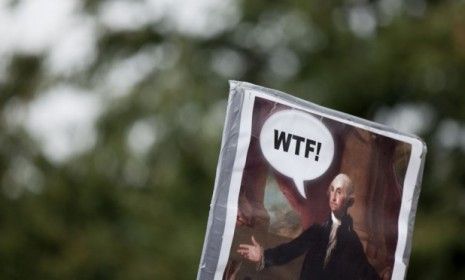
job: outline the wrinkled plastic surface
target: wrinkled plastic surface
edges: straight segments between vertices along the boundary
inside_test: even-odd
[[[284,93],[243,82],[231,81],[229,99],[207,228],[197,279],[298,279],[301,271],[303,257],[282,266],[257,270],[257,265],[236,253],[240,244],[249,243],[253,235],[265,250],[290,241],[313,225],[324,224],[330,213],[327,194],[328,186],[337,174],[344,173],[351,177],[355,186],[355,202],[348,212],[353,219],[353,228],[360,240],[369,263],[374,267],[380,278],[389,279],[405,279],[411,247],[415,216],[419,194],[426,150],[424,142],[416,136],[398,132],[388,127],[340,112],[319,106]],[[310,174],[322,160],[318,151],[322,147],[322,157],[332,142],[334,146],[330,165],[317,174]],[[329,142],[315,126],[306,126],[306,117],[310,122],[322,122],[318,126],[326,127],[333,139]],[[267,128],[271,143],[266,149],[264,132]],[[282,118],[281,129],[274,129],[276,118]],[[307,169],[302,167],[306,160],[311,160]],[[297,127],[297,118],[302,115],[303,120]],[[278,157],[283,152],[283,159]],[[296,119],[292,119],[294,111]]]

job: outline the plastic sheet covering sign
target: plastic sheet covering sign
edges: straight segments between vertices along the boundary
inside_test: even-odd
[[[197,279],[404,279],[411,247],[413,226],[426,150],[426,146],[418,137],[397,132],[388,127],[316,105],[281,92],[242,82],[232,81],[214,190],[203,251]]]

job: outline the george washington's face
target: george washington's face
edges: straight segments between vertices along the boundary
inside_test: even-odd
[[[347,188],[345,182],[341,180],[333,180],[333,181],[330,186],[328,191],[329,197],[329,205],[331,210],[334,214],[335,216],[339,218],[345,215],[347,211],[347,198],[348,200]]]

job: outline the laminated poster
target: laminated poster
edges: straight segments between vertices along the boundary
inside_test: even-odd
[[[413,228],[426,150],[425,144],[416,136],[400,133],[382,125],[319,106],[283,93],[242,82],[232,81],[214,190],[203,251],[197,279],[241,279],[404,279],[410,254]]]

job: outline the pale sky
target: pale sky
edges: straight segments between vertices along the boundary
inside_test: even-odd
[[[97,17],[91,17],[83,11],[80,0],[22,0],[12,8],[7,5],[8,1],[0,1],[0,82],[6,79],[8,63],[14,54],[45,55],[45,77],[52,79],[59,77],[70,77],[86,70],[97,56],[96,44],[101,33],[136,29],[142,26],[155,26],[162,32],[175,32],[188,36],[208,38],[236,25],[241,20],[236,0],[152,0],[134,1],[128,0],[102,1],[97,10]],[[105,109],[104,100],[123,97],[136,85],[155,69],[161,71],[174,65],[180,55],[175,45],[161,45],[143,48],[133,55],[114,60],[104,74],[101,83],[96,88],[86,89],[70,84],[62,83],[40,88],[36,99],[27,105],[14,103],[5,110],[5,117],[11,126],[22,126],[39,142],[46,156],[54,162],[63,162],[71,156],[86,151],[94,145],[96,137],[95,122]],[[402,104],[394,108],[382,108],[376,116],[376,120],[405,132],[420,133],[428,129],[426,119],[434,118],[428,105]],[[377,25],[383,24],[398,12],[402,5],[402,0],[383,0],[379,3],[382,16],[378,23],[372,10],[362,7],[349,11],[348,24],[354,34],[361,37],[371,37]],[[301,64],[295,55],[287,50],[277,48],[270,56],[270,69],[281,77],[293,76]],[[224,49],[214,56],[212,67],[224,75],[240,73],[244,63],[236,53]],[[138,153],[145,151],[155,142],[155,131],[142,132],[148,128],[145,121],[135,124],[128,137],[128,145]],[[266,34],[274,30],[269,26],[261,29],[257,26],[259,35],[269,47],[272,42],[266,41]],[[451,126],[446,125],[437,133],[446,133]],[[144,143],[136,143],[139,135]],[[145,148],[136,149],[139,144]]]
[[[239,19],[238,8],[235,0],[156,0],[134,1],[127,0],[109,1],[102,1],[97,10],[97,18],[84,13],[79,0],[22,0],[12,8],[7,5],[7,1],[0,1],[0,81],[5,80],[9,61],[13,54],[38,55],[45,55],[45,70],[48,77],[70,77],[86,69],[95,59],[97,50],[96,45],[101,32],[110,32],[136,29],[145,25],[156,25],[164,32],[177,32],[186,36],[207,37],[213,36],[237,23]],[[66,161],[69,157],[87,150],[95,144],[96,137],[95,122],[105,109],[104,100],[121,97],[125,95],[152,70],[157,68],[161,70],[174,64],[178,56],[176,47],[167,45],[144,48],[134,55],[116,60],[109,68],[98,88],[86,89],[67,83],[53,84],[47,88],[41,88],[36,99],[26,105],[12,102],[4,115],[10,126],[22,126],[39,142],[45,155],[51,160],[58,163]],[[146,119],[134,124],[128,135],[128,146],[136,153],[144,152],[155,142],[155,131],[148,125]]]

